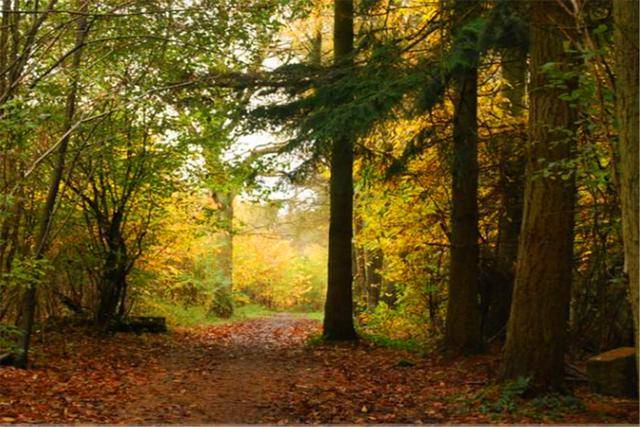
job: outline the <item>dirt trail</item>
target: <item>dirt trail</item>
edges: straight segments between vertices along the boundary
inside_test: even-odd
[[[549,399],[529,402],[506,401],[492,381],[499,362],[496,354],[452,359],[436,353],[424,357],[395,349],[377,347],[365,341],[355,344],[306,346],[308,336],[321,332],[319,322],[277,314],[269,318],[175,330],[167,334],[121,334],[105,339],[94,336],[88,331],[74,330],[39,335],[35,348],[35,365],[31,370],[0,367],[0,423],[189,424],[222,423],[226,424],[351,423],[542,423],[567,424],[638,423],[638,401],[591,394],[585,386],[575,390],[580,402]]]
[[[269,417],[273,412],[272,402],[279,399],[300,381],[305,380],[299,376],[310,368],[304,359],[295,358],[303,352],[301,348],[309,330],[317,327],[316,322],[281,314],[268,318],[251,320],[235,324],[228,332],[219,330],[225,327],[204,328],[195,331],[185,330],[178,332],[192,335],[194,347],[180,347],[160,359],[160,363],[152,371],[147,384],[143,384],[133,395],[145,396],[143,400],[130,402],[123,410],[123,416],[133,422],[166,422],[177,421],[188,424],[201,423],[258,423]]]

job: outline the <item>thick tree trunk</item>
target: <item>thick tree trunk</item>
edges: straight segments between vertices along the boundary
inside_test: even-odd
[[[38,229],[35,241],[36,247],[33,255],[35,259],[41,259],[44,255],[49,234],[49,230],[64,170],[67,150],[70,137],[68,134],[60,143],[51,177],[49,183],[49,188],[46,201],[38,221]],[[21,334],[18,344],[19,352],[13,356],[13,362],[17,367],[27,367],[31,335],[35,317],[37,284],[32,282],[27,285],[23,298],[21,314],[18,324]],[[71,69],[73,74],[71,80],[70,87],[66,102],[65,120],[63,130],[65,134],[71,129],[75,115],[78,86],[78,77],[84,42],[88,28],[86,15],[82,14],[78,17],[75,44],[76,50],[72,57]],[[89,2],[85,0],[79,0],[79,10],[86,11]]]
[[[330,340],[353,340],[357,338],[353,321],[352,280],[351,255],[353,202],[353,142],[348,135],[333,141],[331,152],[330,207],[328,282],[323,330],[324,338]],[[334,40],[335,62],[338,66],[351,64],[353,49],[353,0],[334,0]]]
[[[118,310],[118,305],[125,302],[122,299],[125,286],[126,286],[127,266],[129,262],[126,244],[122,234],[123,215],[117,211],[108,219],[101,222],[103,229],[102,233],[105,237],[105,244],[107,251],[104,261],[103,271],[103,275],[99,289],[99,300],[98,307],[95,314],[95,321],[98,328],[104,332],[107,331]]]
[[[633,310],[635,331],[636,357],[640,362],[639,341],[639,288],[640,284],[639,269],[639,175],[639,88],[639,54],[639,6],[637,0],[614,0],[614,33],[615,39],[614,48],[616,56],[616,101],[619,132],[619,160],[620,195],[622,206],[622,217],[626,272],[628,276],[631,305]]]
[[[529,133],[523,223],[520,238],[515,284],[501,374],[503,379],[531,378],[533,384],[542,388],[554,388],[559,386],[563,379],[564,355],[569,308],[573,259],[573,236],[575,193],[575,176],[568,163],[575,155],[575,133],[576,111],[560,96],[568,90],[553,85],[541,67],[554,62],[560,71],[567,71],[573,65],[563,46],[564,38],[559,26],[565,30],[571,26],[571,19],[557,2],[538,1],[532,4],[530,11],[530,71],[531,75]],[[561,170],[549,170],[551,162],[556,165],[565,163]]]
[[[478,187],[477,136],[477,63],[467,67],[455,77],[452,179],[451,248],[451,258],[445,338],[445,345],[448,350],[457,353],[473,353],[481,350],[482,342],[480,309],[478,299],[479,254],[478,239],[478,204],[477,199]],[[459,27],[465,24],[479,12],[479,3],[474,1],[459,1],[455,3],[454,19],[455,25]]]

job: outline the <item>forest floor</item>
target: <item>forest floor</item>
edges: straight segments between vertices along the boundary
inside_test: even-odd
[[[134,424],[181,423],[186,424],[219,423],[631,423],[638,424],[638,401],[593,395],[583,387],[575,389],[575,397],[547,396],[526,400],[518,396],[517,387],[501,390],[491,382],[498,361],[495,356],[448,359],[436,354],[422,356],[366,343],[336,345],[308,344],[308,338],[319,333],[320,325],[317,321],[281,314],[265,318],[213,325],[178,329],[163,335],[119,334],[112,338],[100,339],[81,332],[49,333],[36,342],[33,370],[0,367],[0,423],[121,423]]]

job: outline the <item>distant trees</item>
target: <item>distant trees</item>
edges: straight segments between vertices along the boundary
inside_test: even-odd
[[[233,246],[234,232],[233,224],[234,218],[234,203],[236,195],[233,190],[221,191],[212,190],[212,197],[216,204],[217,208],[218,223],[216,224],[219,229],[219,252],[214,255],[216,259],[220,278],[216,283],[216,288],[213,290],[209,310],[212,314],[224,318],[228,318],[232,316],[234,310],[231,295],[233,284],[233,256],[234,244]]]

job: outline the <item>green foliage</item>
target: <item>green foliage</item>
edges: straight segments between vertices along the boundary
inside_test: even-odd
[[[377,346],[391,348],[414,353],[420,356],[424,356],[431,350],[425,342],[414,339],[395,339],[384,335],[372,334],[359,330],[358,333],[361,338]],[[406,362],[401,361],[400,364],[408,364]]]
[[[256,304],[249,304],[242,306],[236,307],[231,317],[226,318],[213,317],[205,305],[196,305],[186,306],[177,304],[173,301],[160,298],[145,298],[136,309],[135,313],[143,315],[156,316],[161,316],[166,318],[168,323],[171,327],[185,327],[215,324],[223,322],[230,322],[271,316],[277,312]]]
[[[217,317],[221,318],[226,319],[230,318],[233,314],[234,310],[233,300],[231,295],[226,287],[220,287],[214,291],[212,300],[209,305],[209,313]]]
[[[477,397],[480,405],[479,412],[490,415],[496,420],[503,416],[512,416],[529,418],[543,422],[547,420],[560,418],[568,414],[573,414],[586,410],[585,406],[580,399],[573,395],[556,393],[536,394],[532,392],[530,379],[522,377],[502,384],[493,384],[482,389]]]
[[[322,333],[316,333],[318,334],[313,334],[309,335],[307,339],[305,341],[305,347],[307,348],[311,348],[322,345],[326,342]]]
[[[40,284],[47,274],[52,268],[52,266],[49,260],[44,258],[40,259],[36,259],[32,257],[26,257],[22,258],[15,258],[8,273],[5,273],[2,278],[2,287],[24,289],[29,285],[36,284],[36,285]]]
[[[18,328],[12,325],[8,325],[0,322],[0,354],[9,353],[17,354],[22,350],[16,346],[17,339],[22,333]]]

